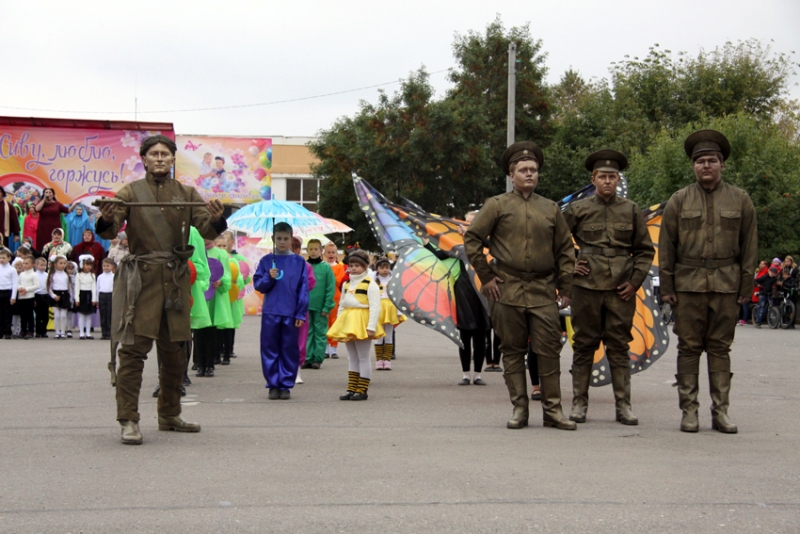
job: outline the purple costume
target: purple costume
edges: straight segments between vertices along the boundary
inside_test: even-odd
[[[301,366],[306,362],[307,351],[306,347],[309,329],[308,314],[307,314],[304,322],[300,329],[298,338],[299,350],[299,365]],[[308,287],[309,293],[316,285],[316,280],[312,266],[307,263],[307,269]]]
[[[295,326],[295,319],[306,321],[309,299],[308,281],[305,261],[301,256],[293,254],[280,255],[269,254],[261,258],[253,279],[254,289],[263,294],[261,338],[260,337],[262,368],[267,388],[277,388],[281,390],[289,390],[294,386],[299,366],[299,353],[298,338],[300,329]],[[280,274],[278,279],[274,279],[268,274],[274,262]]]

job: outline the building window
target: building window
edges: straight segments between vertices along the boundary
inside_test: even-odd
[[[310,211],[316,211],[318,202],[319,183],[319,179],[306,179],[286,178],[286,200],[298,203]]]

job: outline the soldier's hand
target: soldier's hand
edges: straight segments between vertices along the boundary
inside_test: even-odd
[[[626,282],[616,288],[618,295],[623,301],[627,301],[631,299],[636,293],[636,289],[630,282]]]
[[[737,300],[737,304],[742,305],[747,302],[750,302],[751,298],[752,297],[743,297],[739,296]]]
[[[678,302],[678,300],[677,295],[673,294],[671,295],[661,295],[661,297],[662,301],[671,305],[672,306],[676,306]]]
[[[568,308],[571,304],[571,297],[562,296],[559,300],[559,308],[562,309]]]
[[[113,203],[105,202],[100,204],[99,208],[102,215],[103,220],[107,223],[114,223],[114,216],[118,208],[117,204]]]
[[[277,279],[279,272],[277,268],[273,268],[269,270],[270,277],[274,279]]]
[[[505,283],[500,277],[495,277],[490,281],[483,285],[483,290],[487,296],[491,299],[496,302],[500,300],[501,296],[501,292],[499,286],[499,284]]]
[[[590,274],[590,270],[588,267],[588,261],[584,260],[577,260],[574,270],[574,274],[578,276],[586,276]]]
[[[224,207],[221,202],[217,199],[211,199],[205,204],[211,216],[211,222],[215,223],[219,220],[222,215],[224,211]]]

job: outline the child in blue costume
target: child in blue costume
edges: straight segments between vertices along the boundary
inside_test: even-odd
[[[261,336],[260,341],[262,368],[269,392],[269,399],[279,399],[286,400],[290,398],[290,390],[294,386],[299,366],[299,350],[298,341],[299,331],[305,320],[308,311],[309,295],[305,259],[291,252],[292,226],[282,222],[274,225],[273,236],[274,252],[261,258],[253,279],[253,288],[263,294]]]

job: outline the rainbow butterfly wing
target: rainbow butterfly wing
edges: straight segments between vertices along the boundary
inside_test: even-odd
[[[431,251],[421,247],[406,247],[399,253],[398,260],[387,288],[387,293],[400,312],[410,317],[417,322],[444,335],[460,346],[461,342],[457,327],[456,306],[454,284],[460,270],[458,259],[439,260]]]
[[[409,226],[402,222],[397,214],[387,206],[392,204],[368,183],[354,174],[354,184],[360,207],[367,217],[375,237],[385,251],[396,251],[398,255],[397,263],[387,289],[387,294],[400,312],[406,314],[417,322],[446,336],[459,346],[463,346],[457,329],[454,284],[460,271],[457,259],[444,261],[438,260],[433,253],[424,248]]]

